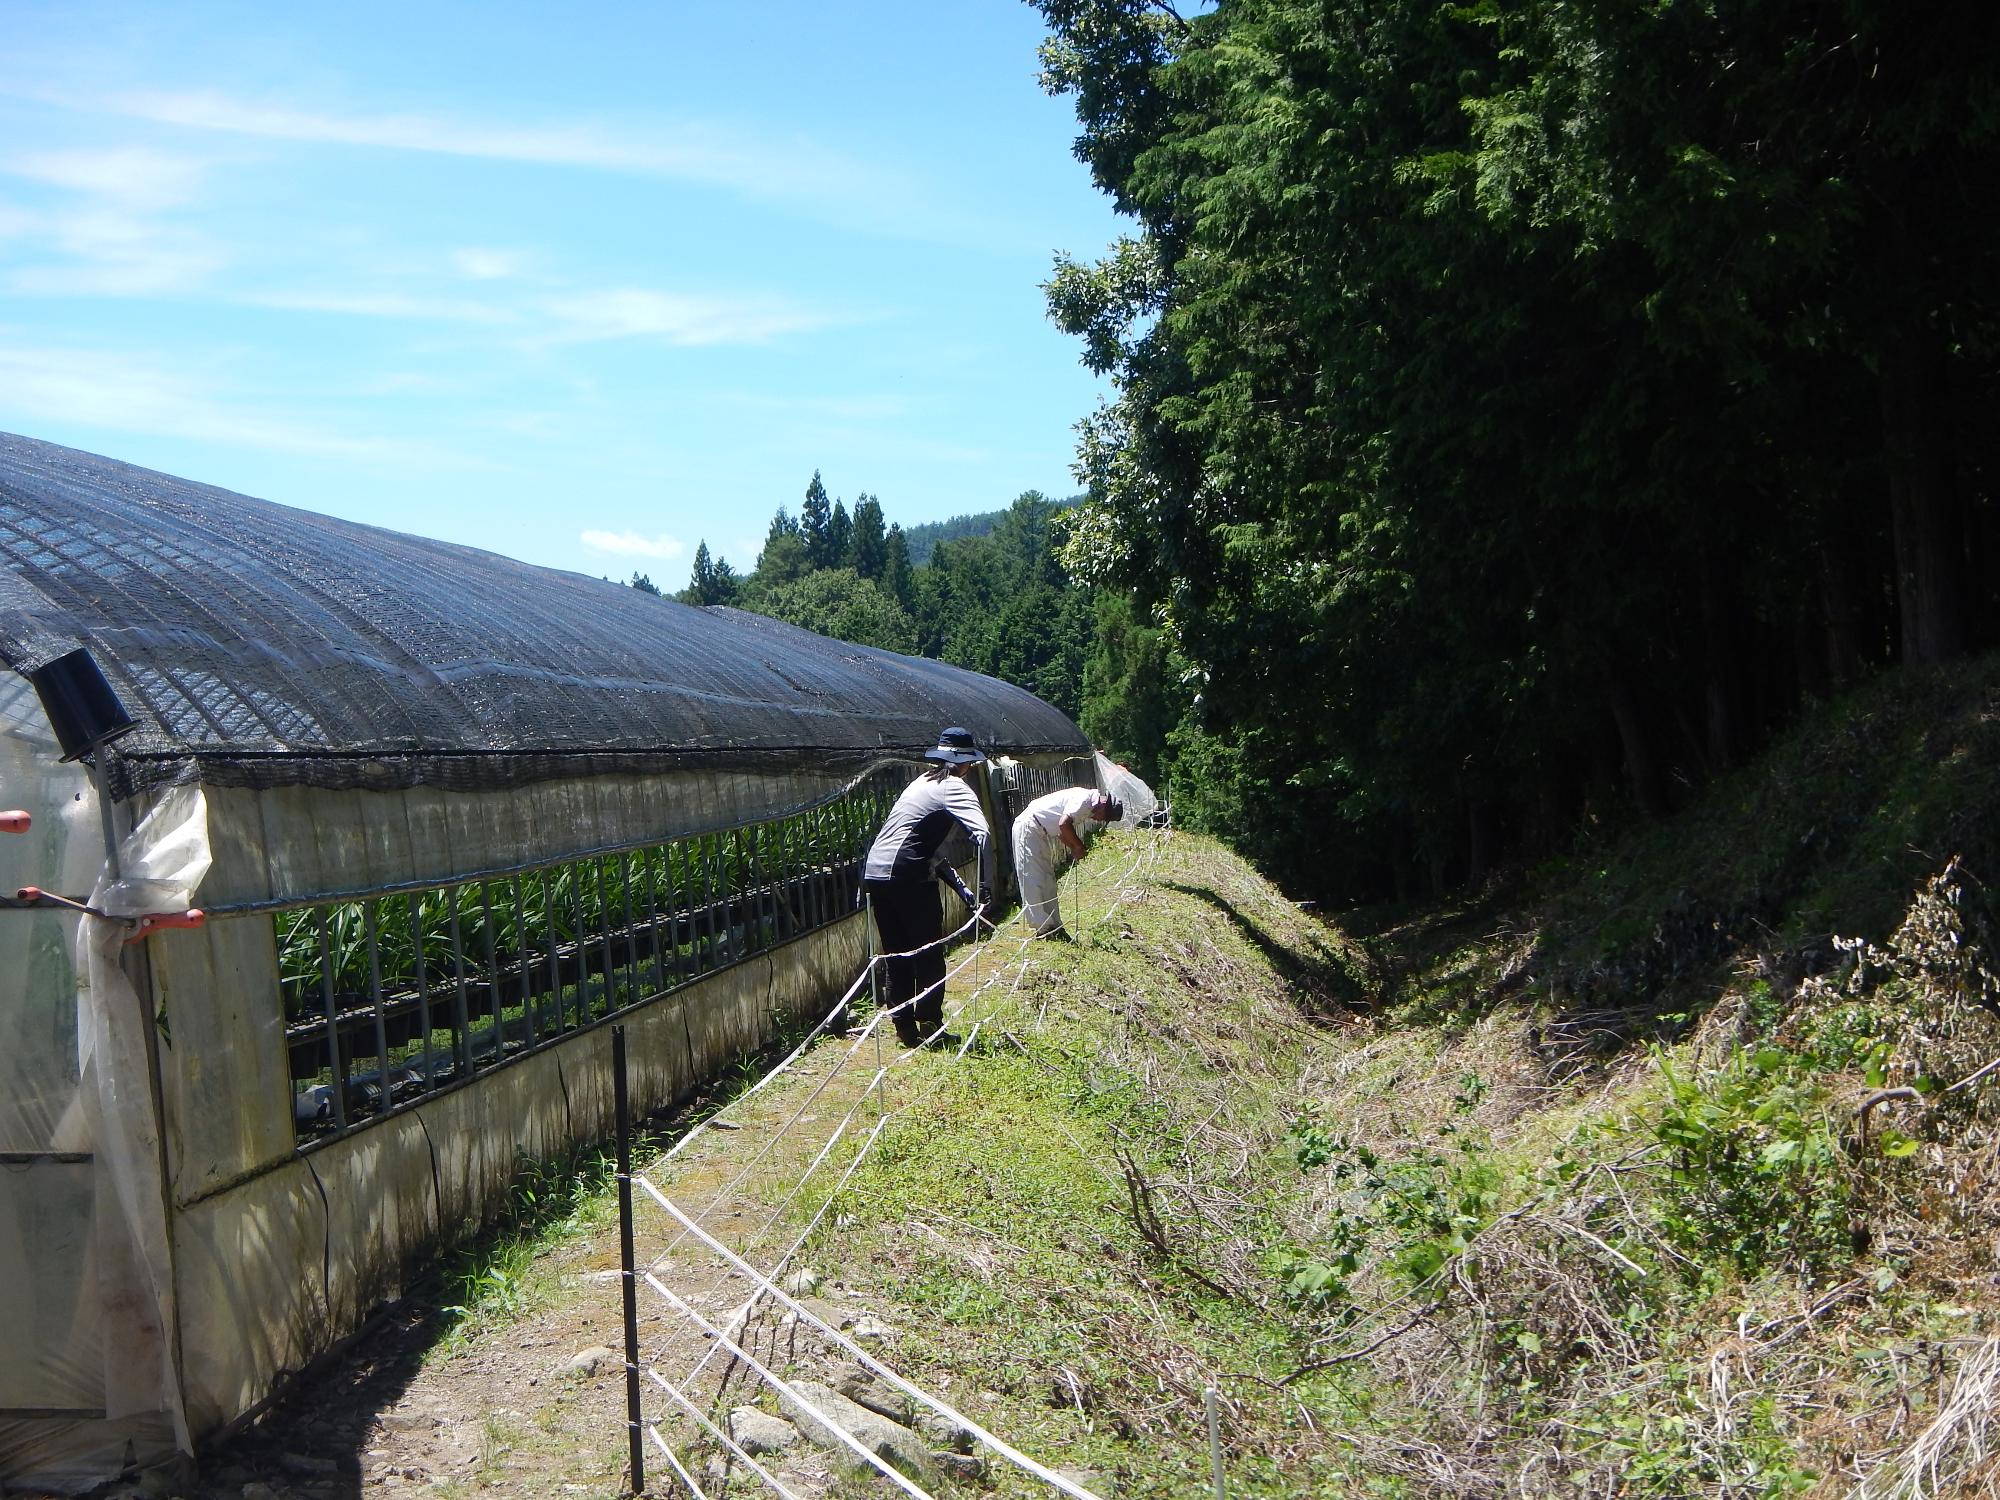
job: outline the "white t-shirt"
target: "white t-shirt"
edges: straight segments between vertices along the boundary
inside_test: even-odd
[[[1091,809],[1099,793],[1092,787],[1062,789],[1045,795],[1028,804],[1016,820],[1016,825],[1051,839],[1060,839],[1060,824],[1066,819],[1075,820],[1089,818]]]

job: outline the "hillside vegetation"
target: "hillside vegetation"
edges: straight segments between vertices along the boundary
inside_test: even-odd
[[[1457,906],[1319,920],[1206,838],[1122,834],[1088,860],[1079,944],[1029,948],[965,1059],[918,1058],[935,1083],[893,1126],[844,1199],[842,1227],[816,1249],[897,1301],[898,1363],[945,1388],[1031,1452],[1092,1472],[1118,1495],[1190,1495],[1207,1483],[1203,1386],[1222,1392],[1231,1494],[1513,1495],[1989,1494],[1990,1394],[2000,1379],[1991,1060],[2000,1057],[2000,963],[1984,874],[2000,867],[1992,782],[2000,771],[2000,666],[1987,662],[1871,686],[1825,709],[1674,820],[1559,861]]]

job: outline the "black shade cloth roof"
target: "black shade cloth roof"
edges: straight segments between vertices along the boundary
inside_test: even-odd
[[[553,776],[702,764],[753,766],[855,764],[926,749],[944,724],[963,724],[995,751],[1088,753],[1088,743],[1068,717],[1024,690],[959,668],[841,642],[740,610],[694,608],[616,584],[274,504],[33,439],[0,433],[0,660],[23,674],[81,644],[89,647],[141,727],[117,742],[111,770],[117,794],[192,776],[223,785],[496,787]]]

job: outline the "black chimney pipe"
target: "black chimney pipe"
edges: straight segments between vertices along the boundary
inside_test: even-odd
[[[61,761],[68,762],[86,757],[103,745],[138,727],[86,647],[79,647],[27,673],[63,751]]]

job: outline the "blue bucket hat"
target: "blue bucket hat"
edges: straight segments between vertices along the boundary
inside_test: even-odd
[[[924,753],[926,759],[956,765],[974,764],[984,760],[986,756],[978,748],[970,731],[962,727],[952,726],[940,730],[938,746]]]

